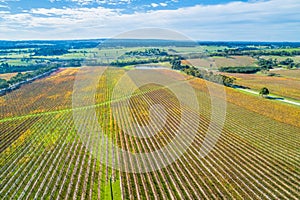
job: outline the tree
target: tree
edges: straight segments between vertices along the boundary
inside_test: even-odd
[[[268,88],[264,87],[262,88],[261,89],[259,93],[262,97],[264,97],[268,95],[269,95],[269,91]]]
[[[281,65],[290,65],[294,64],[294,60],[290,58],[288,58],[285,60],[280,62]]]
[[[170,61],[171,66],[172,64],[172,69],[179,70],[181,69],[181,60],[174,60]]]
[[[267,60],[263,58],[259,58],[258,61],[258,65],[264,70],[268,70],[273,68],[273,66],[277,66],[277,59],[276,61],[271,58]]]
[[[235,78],[234,77],[230,77],[222,75],[222,81],[224,85],[230,87],[228,86],[232,86],[235,80]]]
[[[0,89],[7,88],[9,85],[5,79],[1,79],[0,77]]]

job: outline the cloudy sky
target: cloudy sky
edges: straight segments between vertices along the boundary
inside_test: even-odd
[[[144,28],[167,28],[181,33],[195,40],[242,41],[300,41],[300,0],[242,0],[238,1],[228,0],[198,0],[194,1],[188,0],[0,0],[0,40],[54,39],[77,39],[100,38],[110,38],[127,31]]]

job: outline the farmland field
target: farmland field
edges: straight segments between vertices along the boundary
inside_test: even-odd
[[[0,78],[7,80],[8,80],[12,77],[16,75],[18,73],[8,73],[4,74],[0,74]]]
[[[256,64],[255,65],[256,60],[254,58],[247,56],[232,56],[228,58],[222,57],[218,57],[214,56],[216,57],[212,57],[200,59],[189,59],[188,62],[197,67],[202,67],[212,69],[217,69],[221,67],[225,67],[229,66],[233,67],[238,66],[255,66]]]
[[[51,76],[26,85],[0,98],[0,199],[111,199],[112,195],[114,199],[300,199],[300,148],[300,108],[275,102],[241,93],[230,88],[226,88],[226,98],[218,93],[210,93],[209,88],[217,91],[222,90],[222,86],[196,78],[189,77],[170,70],[154,70],[163,77],[175,79],[178,85],[187,84],[194,88],[199,107],[196,111],[190,104],[180,104],[174,93],[167,87],[153,83],[149,83],[135,90],[129,97],[124,91],[118,99],[113,94],[119,80],[127,73],[138,73],[140,70],[128,70],[121,68],[83,67],[62,69]],[[181,114],[187,112],[188,119],[183,126],[191,128],[184,129],[184,133],[192,142],[183,155],[171,164],[159,169],[142,173],[131,173],[130,171],[135,165],[135,160],[127,160],[121,171],[114,167],[123,162],[122,155],[118,154],[106,138],[119,148],[135,154],[153,152],[165,146],[176,137],[176,130],[180,130]],[[211,152],[204,158],[200,157],[199,152],[209,130],[217,130],[222,118],[211,119],[214,109],[221,110],[224,100],[226,104],[226,119],[219,139]],[[152,117],[159,122],[165,114],[165,123],[154,137],[140,138],[125,132],[129,130],[136,135],[141,133],[141,129],[131,125],[130,121],[145,126],[144,132],[151,134],[157,127],[152,126],[149,108],[154,105],[164,106],[164,114],[158,106]],[[159,156],[154,160],[147,160],[137,167],[141,169],[149,167],[154,168],[169,161],[167,156]],[[84,141],[78,130],[85,130],[94,119],[102,128],[102,134],[87,130]],[[76,80],[94,80],[91,74],[103,73],[97,80],[80,88],[73,88]],[[85,104],[80,107],[73,107],[72,96],[78,89]],[[138,78],[143,79],[150,71],[144,70]],[[294,87],[293,96],[299,98],[299,90]],[[96,87],[93,98],[86,95]],[[190,131],[193,127],[197,131],[193,139]],[[167,150],[170,154],[178,150],[173,147]],[[298,83],[295,79],[287,88],[293,89],[293,84]],[[125,86],[130,87],[132,83],[129,77]],[[97,119],[90,115],[90,110],[95,111]],[[82,123],[80,127],[76,126],[75,121]],[[192,102],[189,96],[185,98],[187,102]],[[207,142],[212,143],[215,136]]]
[[[286,58],[291,58],[292,59],[296,62],[298,62],[296,63],[300,62],[300,56],[262,56],[262,58],[267,59],[271,59],[269,58],[276,59],[279,61],[282,61],[288,59]]]
[[[237,78],[236,83],[236,84],[245,86],[258,91],[263,87],[266,87],[270,89],[271,93],[281,96],[286,97],[292,98],[298,100],[300,100],[300,87],[299,70],[279,70],[273,72],[280,75],[281,76],[268,76],[264,74],[245,74],[221,73]]]
[[[275,72],[277,73],[281,75],[281,76],[293,78],[300,79],[300,70],[298,69],[296,70],[282,70]]]

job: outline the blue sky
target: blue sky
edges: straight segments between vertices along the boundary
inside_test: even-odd
[[[299,41],[300,29],[300,0],[242,0],[238,1],[226,0],[200,0],[196,1],[184,0],[0,0],[0,40],[54,39],[70,39],[105,38],[113,37],[123,32],[150,27],[157,28],[164,28],[179,32],[195,40],[241,41]]]

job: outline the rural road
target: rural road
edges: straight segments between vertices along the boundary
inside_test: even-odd
[[[293,101],[284,99],[283,97],[278,97],[278,99],[274,99],[274,100],[284,102],[290,104],[297,105],[295,106],[300,106],[300,103]],[[239,90],[253,94],[259,95],[259,92],[249,89],[238,88],[234,88],[238,90]]]

